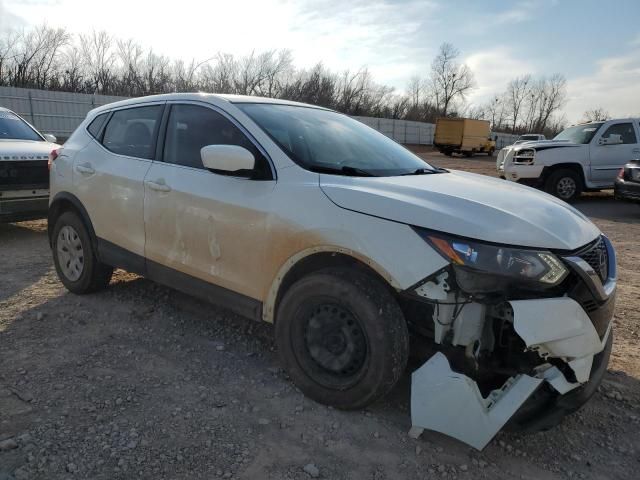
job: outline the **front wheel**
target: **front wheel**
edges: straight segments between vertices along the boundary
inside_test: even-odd
[[[341,269],[331,269],[312,274],[296,282],[286,293],[278,309],[275,328],[276,341],[285,368],[294,382],[304,394],[316,401],[342,409],[356,409],[365,407],[389,392],[398,381],[406,366],[409,346],[407,326],[402,313],[394,297],[380,281],[360,272]]]
[[[582,188],[582,182],[577,172],[567,169],[562,169],[552,172],[545,182],[545,190],[549,193],[563,200],[568,202],[573,200],[580,195]]]
[[[113,268],[102,263],[97,258],[88,231],[81,219],[73,212],[67,211],[57,219],[53,232],[53,242],[52,246],[54,263],[58,277],[67,289],[72,292],[78,294],[90,293],[105,288],[109,283],[113,272]]]

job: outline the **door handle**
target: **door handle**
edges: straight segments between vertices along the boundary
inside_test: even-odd
[[[80,164],[75,167],[76,171],[83,174],[90,175],[95,173],[95,171],[91,166],[90,164]]]
[[[151,181],[145,181],[146,185],[152,190],[162,192],[169,192],[171,191],[171,187],[170,187],[164,183],[162,183]]]

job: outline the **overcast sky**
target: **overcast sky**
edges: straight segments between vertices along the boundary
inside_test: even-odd
[[[92,29],[104,30],[121,38],[132,38],[161,54],[177,58],[204,60],[221,51],[238,54],[273,48],[291,48],[297,66],[309,66],[321,61],[333,70],[369,68],[377,81],[403,90],[412,74],[427,74],[431,60],[442,42],[451,42],[461,50],[464,61],[473,69],[478,86],[470,98],[471,103],[482,103],[504,87],[511,78],[527,73],[537,75],[563,73],[569,82],[569,100],[564,110],[570,122],[579,120],[586,109],[601,106],[615,116],[640,116],[640,0],[621,0],[613,2],[578,0],[500,1],[393,0],[185,0],[167,2],[143,0],[0,0],[0,29],[47,23],[51,26],[63,26],[74,32],[86,32]]]

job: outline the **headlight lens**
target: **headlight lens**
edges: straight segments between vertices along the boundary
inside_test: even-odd
[[[515,152],[513,162],[515,163],[524,164],[528,165],[533,164],[535,155],[535,149],[522,149]]]
[[[568,270],[560,260],[550,252],[542,250],[522,249],[504,246],[493,245],[422,230],[416,230],[420,235],[424,239],[438,251],[443,257],[451,262],[454,266],[467,267],[463,269],[504,277],[507,277],[529,283],[534,282],[546,287],[551,287],[559,284],[568,275]]]

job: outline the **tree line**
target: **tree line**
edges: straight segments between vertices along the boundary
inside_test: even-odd
[[[173,59],[144,48],[134,41],[118,39],[103,31],[74,35],[63,29],[45,25],[22,31],[8,31],[0,35],[0,86],[9,86],[106,95],[135,96],[175,92],[198,91],[274,97],[320,105],[352,115],[357,115],[434,122],[438,116],[465,116],[490,120],[494,131],[555,133],[567,121],[559,113],[566,100],[566,80],[559,74],[538,78],[528,75],[513,79],[506,90],[484,105],[471,105],[466,101],[477,85],[472,70],[460,60],[460,51],[448,43],[442,44],[425,75],[411,78],[405,92],[397,92],[394,88],[377,83],[366,67],[353,71],[334,72],[321,63],[306,69],[295,68],[292,52],[286,49],[255,52],[240,56],[220,52],[204,61]]]

